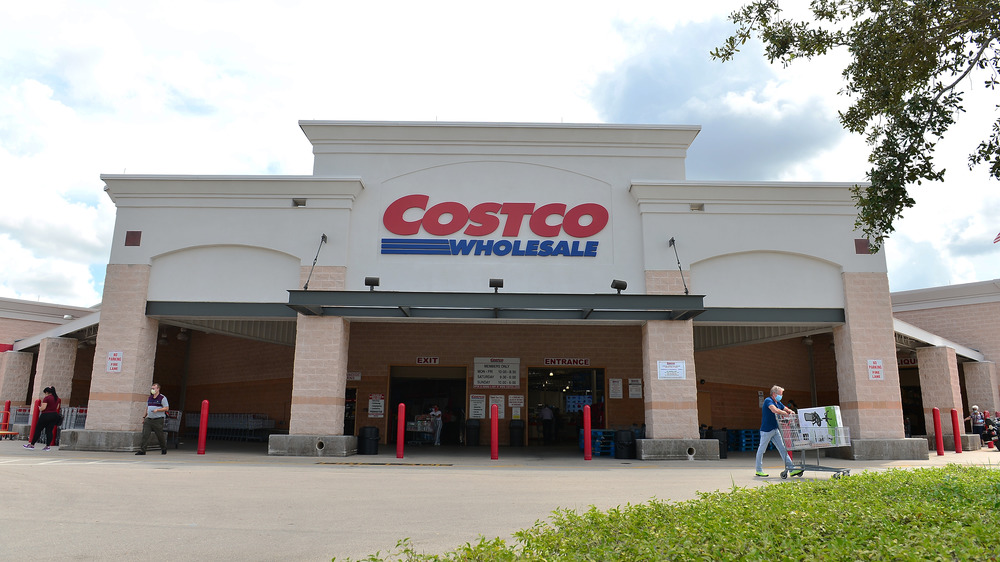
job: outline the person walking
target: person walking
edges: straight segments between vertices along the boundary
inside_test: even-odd
[[[144,417],[140,447],[140,450],[135,453],[137,455],[145,455],[146,453],[148,442],[151,432],[155,433],[163,455],[167,454],[167,448],[164,430],[164,423],[166,418],[166,414],[169,410],[169,404],[167,399],[164,395],[160,394],[160,385],[154,382],[151,386],[150,396],[147,400],[147,411]]]
[[[771,388],[769,397],[764,400],[762,407],[762,419],[760,431],[760,443],[756,455],[756,469],[755,476],[767,478],[768,474],[763,472],[762,465],[763,456],[769,443],[773,442],[785,464],[786,469],[791,476],[797,476],[802,474],[804,470],[796,469],[789,456],[780,435],[776,415],[788,416],[795,414],[791,409],[781,403],[784,389],[776,385]]]
[[[61,415],[59,409],[60,401],[54,387],[49,386],[43,389],[43,397],[39,409],[40,414],[36,426],[35,431],[31,436],[28,444],[22,446],[27,449],[34,449],[34,446],[44,431],[46,438],[46,445],[42,451],[49,451],[54,444],[55,436],[55,429],[61,422]]]
[[[965,418],[966,422],[971,420],[972,424],[972,433],[980,436],[982,441],[982,435],[985,429],[985,418],[982,412],[979,411],[978,405],[973,405],[970,415]]]
[[[441,442],[440,439],[442,427],[443,426],[442,413],[437,404],[433,404],[430,412],[432,427],[434,434],[434,446],[440,446]]]

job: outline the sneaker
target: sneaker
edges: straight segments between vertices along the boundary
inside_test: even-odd
[[[144,451],[140,451],[142,450],[135,452],[135,455],[144,455],[147,453]]]
[[[789,475],[794,477],[795,476],[800,476],[804,473],[804,469],[794,469],[789,472]]]
[[[26,449],[34,449],[34,446],[31,444],[25,444],[22,446]]]
[[[167,450],[165,449],[161,449],[161,453],[162,455],[166,455],[167,454]]]
[[[50,451],[51,448],[48,446],[47,446],[42,449],[44,451]]]
[[[760,471],[756,471],[758,472],[755,472],[755,476],[762,477],[768,477],[768,474]]]

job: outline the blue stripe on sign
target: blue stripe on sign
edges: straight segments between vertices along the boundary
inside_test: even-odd
[[[382,238],[381,254],[404,254],[435,255],[451,255],[450,241],[446,239],[406,239]]]

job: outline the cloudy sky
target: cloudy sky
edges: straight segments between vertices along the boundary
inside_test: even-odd
[[[752,44],[736,62],[716,63],[707,54],[732,30],[725,17],[739,2],[442,2],[166,1],[51,1],[0,3],[0,296],[90,307],[100,301],[115,212],[99,178],[102,173],[201,174],[311,174],[311,147],[296,124],[302,119],[696,124],[703,127],[689,154],[688,179],[863,181],[868,151],[859,138],[843,134],[835,115],[848,101],[835,95],[840,85],[838,60],[826,60],[784,68],[768,65]],[[996,117],[994,99],[974,81],[967,114],[939,150],[939,160],[948,168],[948,182],[915,188],[916,207],[908,211],[886,249],[892,291],[1000,278],[1000,244],[991,243],[1000,230],[1000,193],[983,170],[967,171],[966,157]]]

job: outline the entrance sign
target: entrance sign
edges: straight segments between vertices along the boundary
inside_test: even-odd
[[[482,394],[470,394],[470,406],[469,410],[470,414],[469,419],[486,419],[486,395]]]
[[[111,373],[118,373],[122,372],[123,355],[123,351],[112,351],[108,353],[107,360],[107,365],[106,372]]]
[[[544,358],[544,366],[590,366],[590,358]]]
[[[686,365],[685,361],[657,361],[657,378],[660,380],[681,380],[686,379]]]
[[[474,360],[473,388],[496,389],[520,389],[520,358],[477,357]]]
[[[884,371],[883,364],[882,360],[868,360],[867,363],[868,370],[869,380],[884,380]]]
[[[368,417],[371,418],[383,418],[385,414],[385,399],[384,394],[378,393],[369,394]]]

